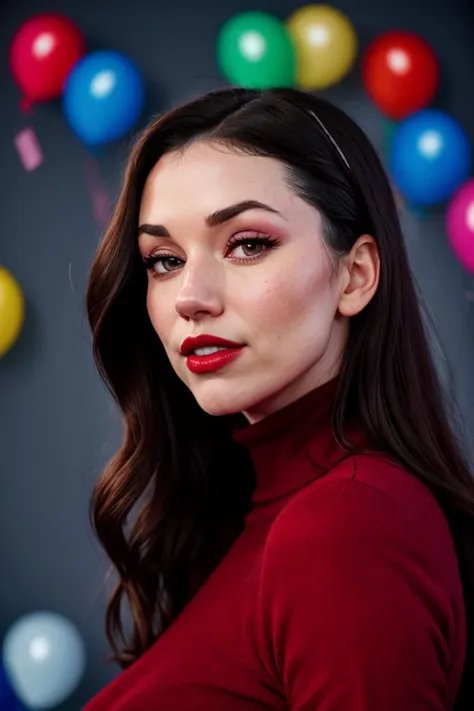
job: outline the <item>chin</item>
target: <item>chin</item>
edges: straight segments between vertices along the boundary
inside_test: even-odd
[[[239,383],[232,383],[226,382],[222,379],[215,378],[193,384],[187,383],[200,407],[208,414],[214,416],[228,415],[243,412],[255,403],[255,393],[246,395]]]

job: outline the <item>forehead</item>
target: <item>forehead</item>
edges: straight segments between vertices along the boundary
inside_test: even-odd
[[[278,203],[280,209],[290,203],[294,195],[286,183],[284,165],[275,159],[244,154],[220,145],[207,142],[196,142],[182,151],[171,152],[161,157],[148,176],[143,193],[140,211],[140,219],[148,221],[153,214],[159,215],[164,220],[168,213],[175,214],[177,204],[184,211],[196,209],[200,212],[208,214],[226,205],[249,199],[259,200],[263,202]]]

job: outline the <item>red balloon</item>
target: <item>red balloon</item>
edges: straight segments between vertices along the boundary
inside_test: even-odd
[[[436,56],[430,45],[416,34],[406,31],[390,31],[381,35],[370,44],[364,55],[362,63],[362,78],[366,90],[372,100],[382,113],[394,120],[401,120],[413,113],[426,107],[435,96],[439,81],[439,68]]]
[[[35,16],[26,21],[17,31],[10,46],[10,67],[14,78],[24,95],[24,104],[53,99],[61,95],[65,81],[74,64],[84,55],[86,50],[84,38],[76,25],[67,17],[54,13],[48,13]]]

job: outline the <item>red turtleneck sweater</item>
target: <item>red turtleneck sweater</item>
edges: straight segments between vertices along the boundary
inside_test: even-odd
[[[452,709],[461,676],[466,645],[463,596],[453,542],[445,517],[428,489],[408,472],[376,453],[345,457],[331,434],[330,415],[334,380],[265,419],[236,433],[236,439],[251,451],[258,481],[245,529],[202,588],[155,644],[86,706],[86,711],[402,711],[446,711]]]

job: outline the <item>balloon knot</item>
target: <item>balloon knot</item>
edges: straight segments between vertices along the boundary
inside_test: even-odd
[[[30,114],[31,113],[33,108],[34,102],[30,97],[26,96],[24,97],[23,97],[20,103],[20,108],[22,112],[26,114]]]

